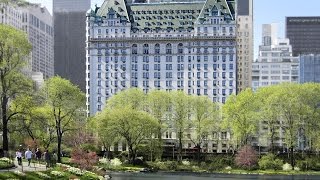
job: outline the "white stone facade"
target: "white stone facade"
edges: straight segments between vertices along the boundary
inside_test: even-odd
[[[22,5],[18,5],[13,3],[9,3],[7,4],[0,4],[0,9],[2,9],[0,12],[0,23],[12,26],[27,33],[29,41],[32,46],[32,51],[30,55],[32,57],[28,61],[28,68],[30,72],[26,74],[31,74],[31,71],[35,72],[39,72],[43,73],[45,79],[53,76],[54,71],[53,52],[53,27],[52,16],[47,9],[39,4],[35,4],[27,3]]]
[[[214,101],[224,103],[229,94],[236,93],[236,25],[234,20],[227,20],[218,9],[217,14],[208,15],[206,22],[195,21],[193,29],[189,31],[180,31],[176,30],[168,32],[167,30],[151,31],[133,31],[131,22],[121,20],[121,17],[115,17],[109,14],[102,18],[89,15],[87,22],[87,71],[87,100],[88,114],[93,115],[104,108],[106,100],[113,95],[122,90],[132,87],[137,87],[143,89],[146,93],[151,89],[160,89],[169,91],[174,90],[182,90],[189,94],[206,95]],[[188,8],[187,4],[184,8]]]
[[[299,57],[292,57],[292,48],[289,42],[289,39],[281,39],[277,38],[277,32],[276,24],[269,24],[263,26],[263,44],[259,46],[259,53],[257,61],[252,64],[252,86],[253,90],[257,90],[259,87],[263,87],[277,84],[287,82],[299,82]]]

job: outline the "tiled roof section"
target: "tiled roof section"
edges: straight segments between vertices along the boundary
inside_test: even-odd
[[[108,14],[110,10],[115,11],[116,14],[117,12],[117,15],[122,17],[129,21],[129,18],[127,9],[126,5],[125,0],[105,0],[104,2],[97,12],[97,16],[107,16],[107,12]]]
[[[201,21],[205,20],[214,9],[218,9],[221,13],[221,15],[228,16],[232,19],[234,19],[234,12],[232,12],[234,4],[234,2],[225,0],[207,0],[204,5],[199,16],[198,20],[201,24]]]
[[[181,30],[194,29],[194,23],[201,11],[203,3],[160,3],[158,4],[133,4],[131,7],[130,15],[132,19],[133,24],[132,25],[133,30],[157,30],[164,29]]]
[[[219,13],[227,18],[234,19],[234,8],[235,0],[209,0],[203,1],[199,0],[195,1],[189,0],[183,0],[186,2],[176,2],[178,1],[166,2],[140,3],[126,4],[126,0],[105,0],[105,1],[95,14],[94,12],[91,16],[95,16],[97,21],[101,17],[108,17],[108,14],[115,14],[123,20],[131,22],[132,28],[133,31],[144,30],[142,31],[159,30],[167,30],[169,31],[174,30],[185,31],[185,30],[189,31],[193,30],[196,23],[203,23],[212,11],[213,8],[217,8],[222,13]]]

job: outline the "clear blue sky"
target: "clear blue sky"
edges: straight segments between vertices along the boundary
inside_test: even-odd
[[[320,16],[320,12],[319,10],[320,4],[320,0],[254,0],[254,24],[255,54],[257,54],[258,46],[261,42],[261,28],[262,24],[279,23],[279,34],[280,38],[285,36],[285,16]],[[45,6],[51,11],[52,7],[52,0],[28,0],[28,1],[37,3],[41,3]],[[92,0],[92,7],[96,4],[101,5],[104,0]]]

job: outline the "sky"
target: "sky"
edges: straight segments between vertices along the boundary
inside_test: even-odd
[[[262,24],[279,23],[278,28],[279,30],[278,35],[283,39],[285,35],[285,16],[320,16],[320,12],[319,10],[320,4],[320,0],[253,0],[254,6],[254,33],[255,59],[258,52],[258,47],[261,42],[261,30]],[[29,2],[40,3],[47,7],[51,13],[52,5],[52,0],[28,0]],[[91,0],[93,7],[96,3],[100,7],[104,0]]]

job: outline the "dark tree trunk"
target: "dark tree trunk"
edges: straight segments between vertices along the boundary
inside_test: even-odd
[[[274,151],[274,132],[275,131],[271,130],[271,151],[274,155],[275,152]]]
[[[292,167],[292,170],[294,170],[294,157],[293,146],[291,146],[290,149],[290,156],[291,154],[290,159]]]
[[[58,142],[57,156],[57,162],[60,163],[61,163],[61,149],[62,139],[62,135],[57,129],[57,142],[58,140],[57,144]]]
[[[129,146],[129,157],[128,157],[131,164],[134,164],[135,156],[135,151],[134,151],[132,146]]]
[[[198,143],[197,146],[197,157],[198,165],[200,165],[201,161],[201,152],[200,143]]]
[[[179,141],[178,156],[178,162],[181,163],[182,159],[182,131],[180,131],[179,134]]]
[[[3,130],[2,134],[3,138],[3,152],[4,150],[5,154],[7,154],[6,151],[7,153],[9,149],[8,134],[8,126],[7,111],[8,97],[5,95],[3,95],[2,100],[2,108],[1,106],[2,114],[2,120]]]

